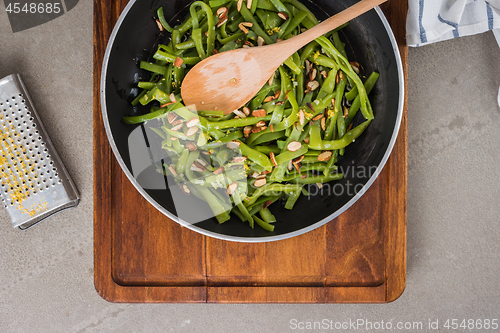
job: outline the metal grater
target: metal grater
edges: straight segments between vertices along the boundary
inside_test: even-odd
[[[77,190],[52,144],[33,105],[19,74],[12,74],[0,80],[0,168],[1,198],[11,218],[14,228],[25,230],[48,217],[64,209],[77,206],[80,198]]]

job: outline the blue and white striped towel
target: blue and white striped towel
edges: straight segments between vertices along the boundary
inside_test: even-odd
[[[407,44],[410,46],[420,46],[457,37],[471,35],[484,32],[493,29],[498,41],[500,38],[500,0],[409,0],[409,9],[407,19]]]
[[[492,29],[499,45],[500,45],[500,0],[409,0],[409,8],[407,18],[407,42],[408,46],[420,46],[457,37],[471,35],[484,32]],[[499,90],[498,101],[500,106],[500,92]]]

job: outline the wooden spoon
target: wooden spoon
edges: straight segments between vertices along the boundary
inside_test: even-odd
[[[185,105],[195,105],[198,110],[222,110],[226,115],[246,104],[264,85],[279,66],[295,52],[316,38],[355,18],[387,0],[363,0],[326,20],[314,27],[292,38],[275,44],[259,47],[243,48],[216,54],[205,59],[193,67],[188,73],[182,82],[181,93]]]

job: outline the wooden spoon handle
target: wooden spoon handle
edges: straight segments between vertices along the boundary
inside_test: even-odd
[[[286,47],[291,51],[293,49],[297,50],[304,46],[316,38],[323,35],[345,23],[355,18],[381,4],[388,0],[362,0],[357,3],[337,14],[331,17],[310,29],[280,44],[284,48],[286,42]]]

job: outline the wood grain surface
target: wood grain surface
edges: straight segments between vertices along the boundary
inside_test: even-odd
[[[225,303],[372,303],[392,302],[402,294],[406,281],[407,118],[406,103],[399,135],[391,156],[379,177],[361,199],[336,219],[306,234],[282,241],[263,243],[235,243],[203,236],[172,221],[151,206],[135,189],[120,168],[111,151],[102,122],[99,89],[102,62],[109,37],[116,21],[128,1],[94,0],[94,278],[96,290],[103,299],[114,302],[202,302]],[[405,24],[407,0],[392,0],[381,6],[397,38],[407,81],[407,49],[405,41]]]

